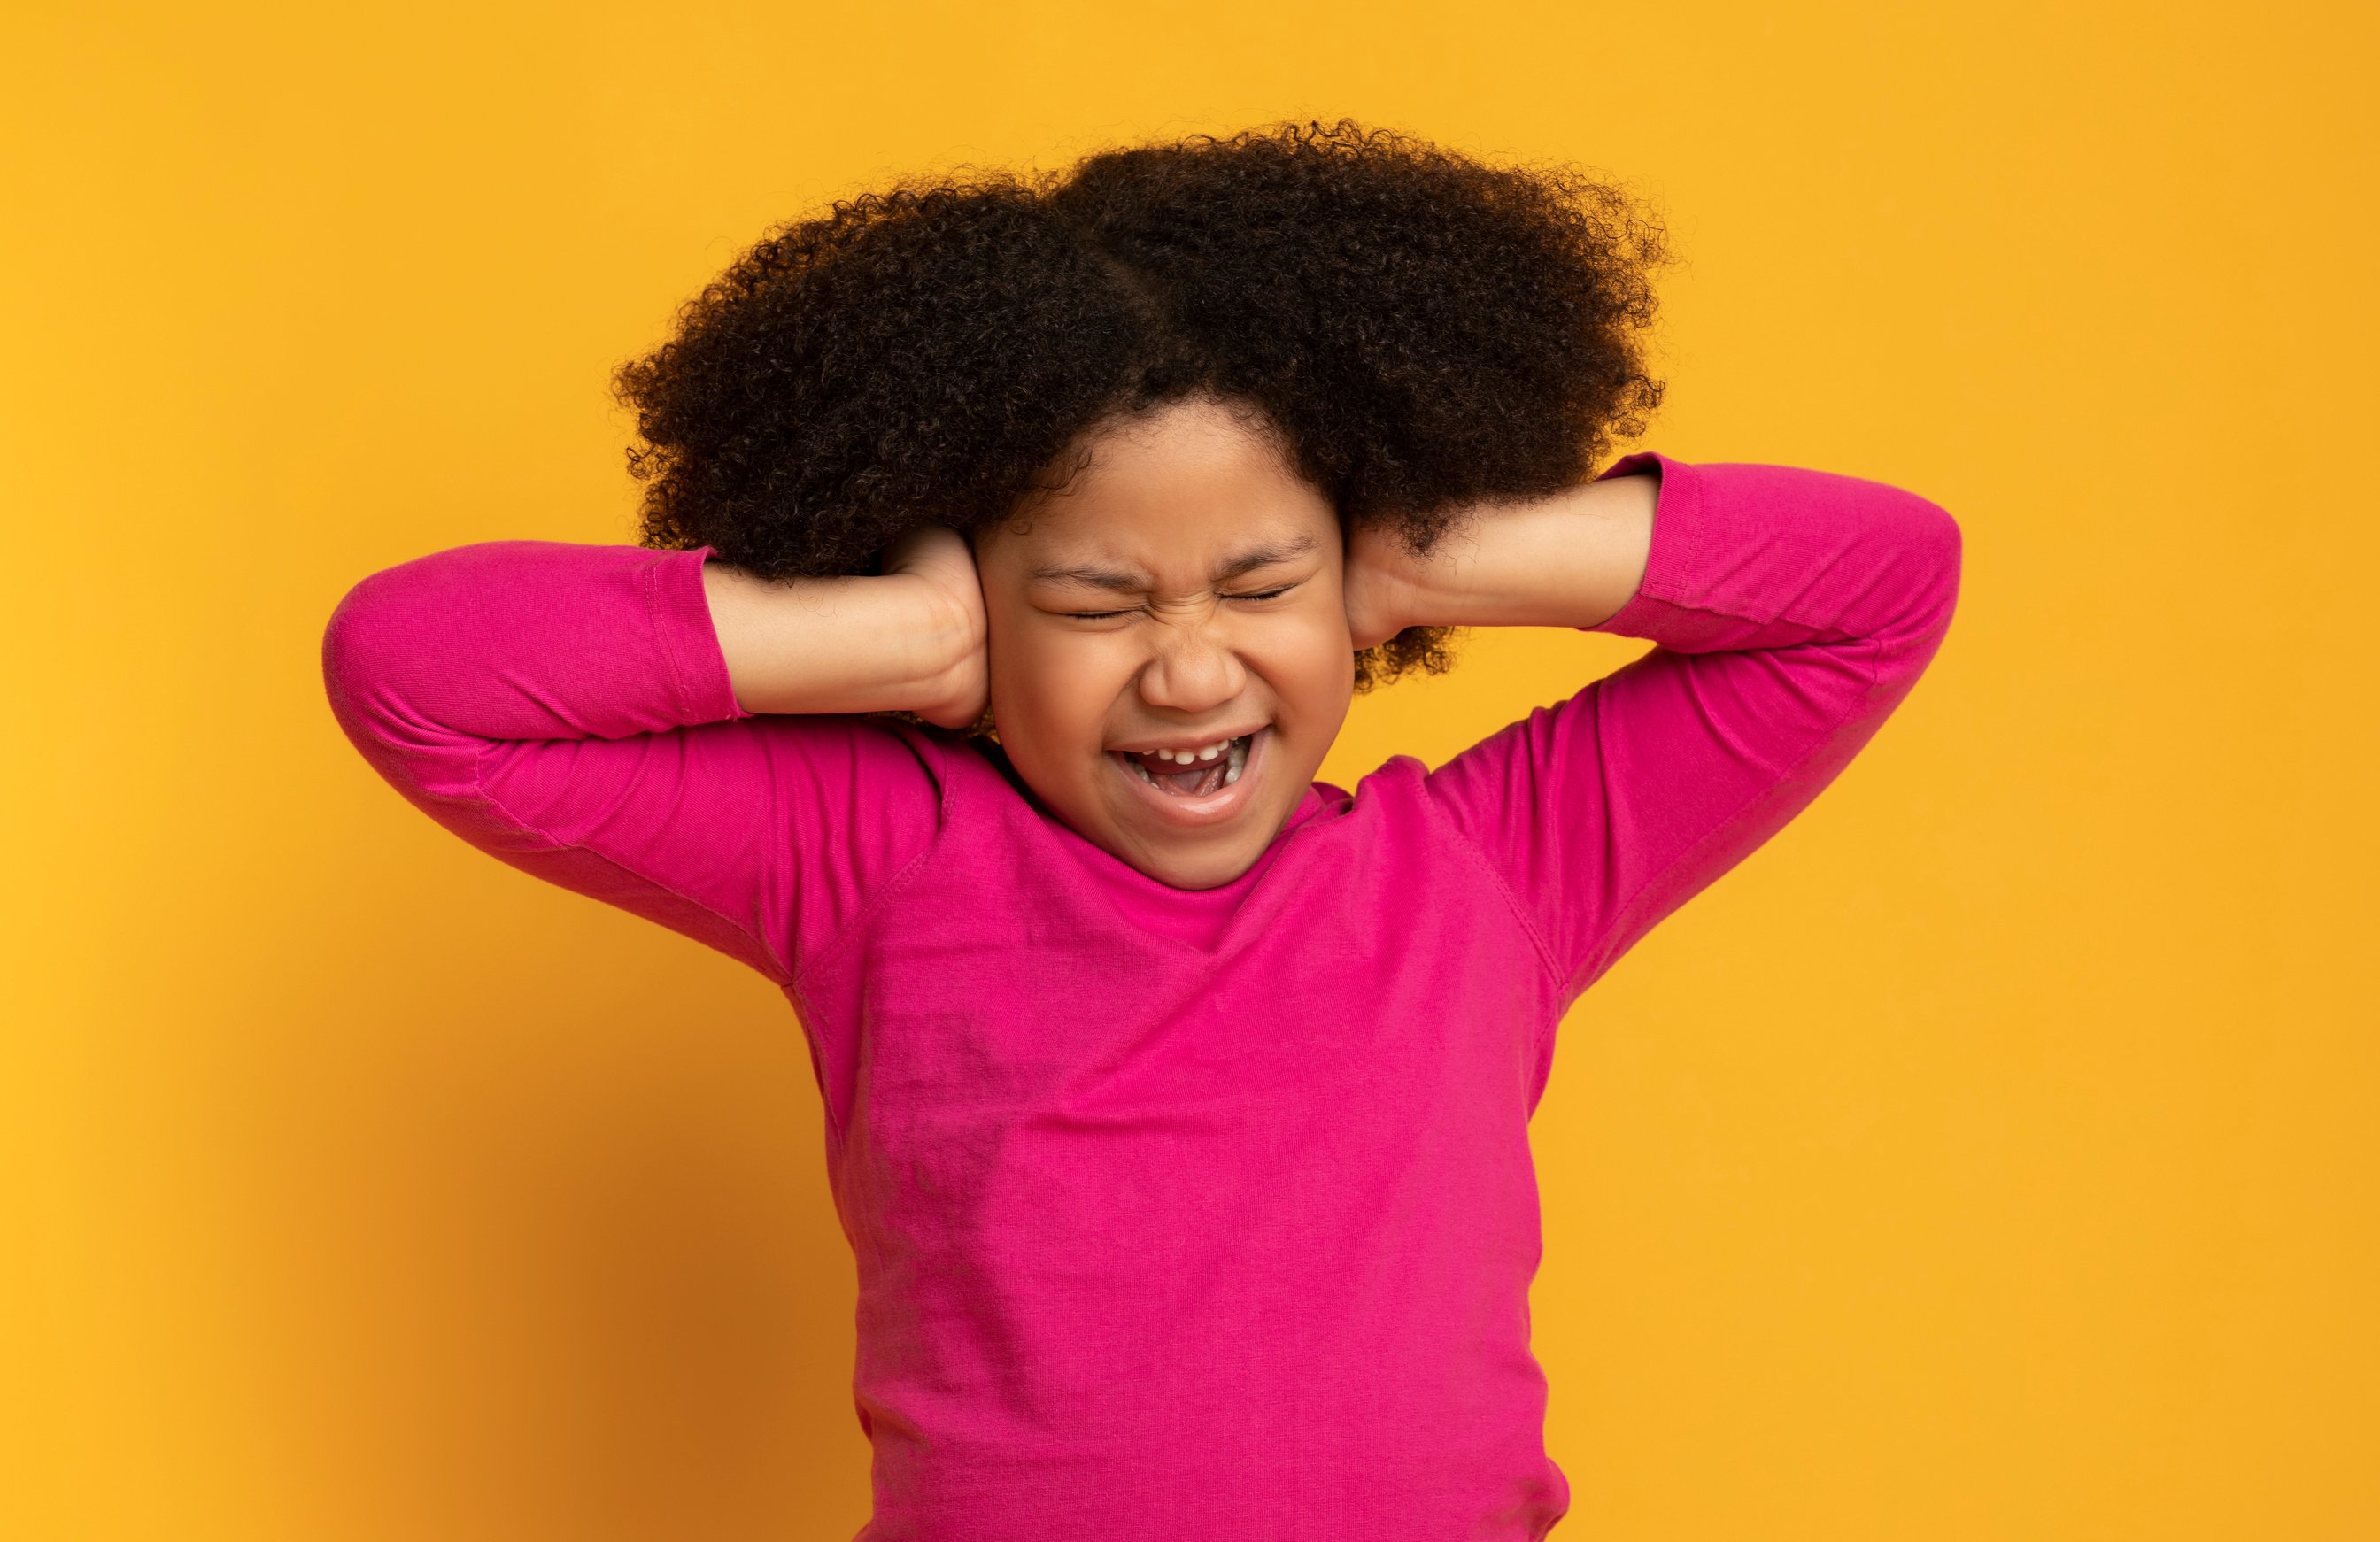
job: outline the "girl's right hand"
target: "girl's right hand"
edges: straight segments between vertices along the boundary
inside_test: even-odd
[[[903,538],[888,552],[883,575],[914,580],[922,603],[923,625],[918,639],[926,650],[923,695],[911,710],[935,726],[964,730],[980,720],[989,705],[988,622],[977,567],[967,538],[949,527],[927,525]]]

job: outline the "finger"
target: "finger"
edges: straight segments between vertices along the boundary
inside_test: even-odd
[[[913,529],[895,541],[887,552],[884,569],[888,572],[914,572],[921,569],[953,570],[973,565],[965,537],[947,526],[929,525]]]

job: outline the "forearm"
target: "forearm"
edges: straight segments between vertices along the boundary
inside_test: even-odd
[[[1384,625],[1544,625],[1614,631],[1685,651],[1774,649],[1815,640],[1877,642],[1879,663],[1929,649],[1946,623],[1957,583],[1959,531],[1947,515],[1923,500],[1882,484],[1786,467],[1722,465],[1676,467],[1682,485],[1666,488],[1654,455],[1622,461],[1618,474],[1535,501],[1483,506],[1427,553],[1360,565]]]
[[[1630,602],[1595,629],[1651,640],[1672,651],[1692,653],[1816,649],[1835,651],[1879,686],[1913,677],[1946,630],[1959,583],[1961,531],[1949,514],[1921,497],[1888,485],[1840,475],[1773,466],[1722,464],[1690,466],[1667,460],[1647,572]],[[1623,468],[1656,463],[1648,455],[1621,464]]]
[[[849,656],[862,642],[895,649],[918,622],[911,612],[799,586],[753,586],[739,574],[710,575],[704,552],[512,540],[452,549],[373,575],[355,587],[331,617],[322,643],[326,691],[338,720],[367,760],[408,800],[467,842],[529,873],[660,921],[788,981],[806,948],[830,941],[932,832],[937,793],[923,762],[899,734],[840,712],[838,706],[899,706],[901,691],[851,693],[862,674]],[[746,671],[799,697],[802,681],[825,688],[808,699],[814,716],[759,715],[738,704],[722,647],[763,658]],[[812,676],[774,655],[808,651],[826,666]],[[810,621],[780,625],[771,605]],[[714,604],[729,617],[722,639],[710,613]],[[868,579],[894,598],[904,584]],[[765,684],[753,698],[777,703]]]
[[[957,675],[982,641],[963,610],[945,601],[927,581],[907,574],[771,582],[716,561],[705,564],[702,577],[720,649],[739,706],[754,713],[837,713],[901,710],[932,713],[957,693]]]
[[[1482,506],[1424,554],[1395,563],[1398,594],[1386,601],[1400,625],[1593,627],[1618,613],[1635,593],[1646,570],[1659,484],[1658,476],[1632,476],[1580,485],[1540,499]]]
[[[1778,467],[1665,463],[1645,568],[1633,596],[1593,628],[1657,644],[1644,655],[1468,750],[1431,777],[1432,793],[1488,856],[1536,922],[1567,1001],[1660,919],[1775,833],[1838,774],[1908,694],[1944,637],[1958,597],[1961,536],[1951,516],[1922,497],[1872,481]]]

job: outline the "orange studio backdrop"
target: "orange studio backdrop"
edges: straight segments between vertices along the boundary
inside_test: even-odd
[[[333,602],[363,574],[442,546],[502,537],[626,540],[635,504],[607,372],[660,337],[675,305],[769,225],[917,169],[1055,165],[1113,141],[1345,114],[1488,156],[1581,162],[1623,179],[1664,213],[1676,245],[1658,348],[1671,392],[1646,442],[1687,458],[1786,461],[1899,482],[1955,511],[1967,533],[1962,612],[1929,677],[1852,770],[1783,836],[1656,932],[1572,1014],[1535,1131],[1548,1239],[1534,1314],[1579,1537],[2370,1542],[2380,1525],[2380,990],[2374,984],[2374,439],[2376,10],[2362,5],[1427,5],[323,6],[31,4],[12,8],[0,55],[5,280],[6,1006],[0,1039],[0,1536],[27,1542],[847,1538],[866,1516],[866,1451],[848,1400],[854,1274],[824,1184],[818,1094],[783,999],[735,963],[478,856],[395,798],[346,746],[321,698],[315,648]],[[1366,698],[1326,773],[1344,782],[1399,749],[1434,760],[1629,656],[1614,638],[1478,635],[1456,673]]]

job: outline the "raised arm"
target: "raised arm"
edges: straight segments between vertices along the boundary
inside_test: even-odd
[[[907,544],[885,577],[768,584],[706,560],[709,553],[510,540],[460,548],[407,563],[359,582],[332,615],[322,644],[326,686],[336,719],[370,764],[413,803],[470,844],[535,875],[658,920],[734,955],[783,984],[859,910],[870,890],[919,851],[937,825],[936,741],[849,714],[908,709],[940,722],[971,721],[981,695],[979,595],[972,634],[959,577],[974,582],[960,538],[942,531]]]
[[[1398,582],[1427,587],[1406,624],[1559,624],[1652,639],[1651,653],[1468,749],[1431,776],[1432,795],[1504,878],[1532,926],[1565,1001],[1573,998],[1652,927],[1779,831],[1842,770],[1913,686],[1946,634],[1957,597],[1961,537],[1950,516],[1925,500],[1877,482],[1761,465],[1689,466],[1662,456],[1629,456],[1597,483],[1519,509],[1488,511],[1448,562],[1406,565]]]
[[[985,605],[966,539],[946,528],[927,526],[892,548],[883,576],[770,582],[715,561],[701,568],[708,608],[736,701],[747,712],[792,715],[910,710],[945,728],[970,727],[985,710],[988,688]]]

